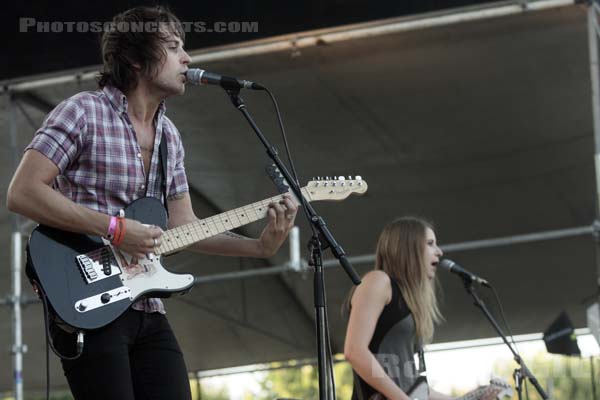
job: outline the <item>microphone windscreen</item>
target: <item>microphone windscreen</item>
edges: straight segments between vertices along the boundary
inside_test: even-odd
[[[437,267],[445,270],[450,271],[455,264],[456,263],[451,260],[447,259],[442,259],[439,263]]]
[[[186,82],[195,85],[200,85],[202,76],[203,75],[205,71],[201,69],[196,68],[192,68],[187,70],[185,74],[186,76]]]

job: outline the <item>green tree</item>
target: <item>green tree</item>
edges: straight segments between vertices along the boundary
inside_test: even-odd
[[[525,360],[526,364],[553,400],[589,400],[600,399],[600,359],[570,357],[545,353],[538,353],[533,357]],[[504,362],[495,364],[493,369],[496,374],[505,377],[511,377],[516,366],[516,362]],[[528,384],[529,399],[536,400],[540,398],[532,384]],[[596,387],[596,398],[593,392],[593,380]],[[592,378],[592,360],[594,364],[594,375]],[[518,397],[515,391],[513,399]]]
[[[318,399],[319,395],[318,386],[318,370],[316,366],[310,365],[294,367],[270,371],[258,380],[261,387],[261,393],[257,400],[273,400],[279,398],[285,398],[307,400],[311,400]],[[340,399],[350,399],[352,391],[352,371],[348,363],[343,362],[334,364],[334,372],[336,388],[336,396]],[[273,366],[278,366],[275,362]]]

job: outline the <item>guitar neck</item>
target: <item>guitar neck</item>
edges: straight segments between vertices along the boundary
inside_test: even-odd
[[[486,391],[488,387],[481,387],[471,391],[460,397],[456,398],[456,400],[478,400]]]
[[[161,244],[155,251],[155,255],[166,255],[174,253],[183,249],[197,242],[219,234],[259,220],[265,218],[267,214],[269,204],[279,202],[284,196],[279,195],[225,212],[203,219],[198,220],[166,231],[161,237]],[[305,186],[301,190],[304,197],[307,201],[311,201]]]

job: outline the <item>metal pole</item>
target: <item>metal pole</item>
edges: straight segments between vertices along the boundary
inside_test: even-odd
[[[14,343],[12,347],[13,358],[14,382],[15,400],[23,400],[23,381],[22,377],[23,367],[23,353],[26,351],[22,341],[22,326],[21,303],[21,269],[22,237],[19,232],[13,232],[11,241],[12,247],[12,284],[13,334]]]
[[[464,242],[447,244],[439,247],[445,252],[473,250],[504,246],[524,243],[557,239],[594,234],[600,227],[600,225],[594,225],[549,231],[538,232],[526,234]],[[347,258],[354,264],[367,263],[373,263],[375,259],[375,254],[356,256]],[[336,260],[324,260],[323,265],[327,267],[336,265]]]
[[[447,252],[454,251],[462,251],[496,247],[517,244],[539,241],[551,240],[577,236],[590,235],[594,233],[597,229],[596,225],[587,226],[548,231],[494,238],[445,245],[441,246],[442,250]]]
[[[298,226],[294,226],[291,230],[289,234],[289,258],[290,256],[289,265],[293,271],[298,272],[302,269],[302,262],[300,252],[300,231]]]
[[[587,235],[591,235],[600,230],[600,223],[588,226],[570,228],[519,235],[472,241],[456,243],[441,246],[442,250],[446,252],[455,251],[463,251],[496,247],[516,244],[565,238]],[[271,267],[226,273],[195,277],[195,284],[210,283],[220,281],[255,277],[259,276],[272,275],[288,272],[295,271],[291,266],[291,260],[284,264]],[[353,264],[372,264],[375,260],[375,254],[368,254],[348,257],[348,260]],[[323,268],[337,267],[339,265],[337,260],[333,259],[323,260]],[[304,259],[300,263],[305,264]]]
[[[14,342],[11,351],[13,355],[14,390],[15,400],[23,400],[23,379],[22,375],[23,361],[23,354],[27,348],[22,343],[21,284],[21,265],[22,261],[21,256],[22,249],[21,236],[19,229],[19,218],[15,215],[13,218],[13,230],[11,244],[11,259],[12,293],[11,300],[12,306],[13,338]],[[13,97],[9,95],[9,108],[8,106],[9,118],[10,146],[12,151],[13,163],[15,170],[18,162],[16,109]]]
[[[202,398],[202,390],[201,381],[201,377],[199,373],[197,373],[196,376],[196,380],[197,396],[197,400],[201,400]]]
[[[588,9],[588,34],[590,61],[590,71],[591,83],[592,101],[594,140],[594,154],[596,181],[596,216],[600,215],[600,128],[600,81],[599,83],[600,72],[598,60],[597,23],[597,14],[593,3]]]
[[[593,400],[597,400],[596,387],[596,377],[594,369],[594,356],[590,356],[589,359],[590,359],[591,377],[592,388]]]
[[[600,70],[598,62],[598,12],[595,0],[588,8],[588,34],[590,61],[590,70],[594,135],[594,160],[596,183],[596,194],[595,198],[596,208],[596,219],[600,219],[600,80]],[[598,300],[600,304],[600,232],[594,231],[595,249],[595,257],[597,273]]]
[[[500,1],[489,5],[465,7],[379,21],[355,24],[334,28],[284,35],[275,38],[258,40],[246,43],[219,47],[192,53],[191,58],[191,64],[199,64],[249,56],[316,46],[322,43],[331,43],[425,28],[454,24],[558,7],[568,6],[575,4],[575,0],[540,0],[532,2],[525,0],[517,1]],[[69,83],[91,81],[97,77],[98,71],[81,70],[77,72],[23,82],[4,81],[0,83],[0,93],[10,92],[21,92]],[[99,70],[99,66],[93,68]]]

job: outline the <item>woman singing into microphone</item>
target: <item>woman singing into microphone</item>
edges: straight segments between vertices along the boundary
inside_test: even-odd
[[[435,293],[435,271],[443,251],[437,246],[436,238],[432,225],[418,218],[404,217],[387,224],[377,242],[375,268],[365,275],[362,281],[349,296],[349,318],[344,353],[354,372],[354,383],[353,400],[387,399],[396,400],[410,400],[408,393],[418,377],[414,356],[422,345],[431,341],[434,331],[434,325],[442,320]],[[428,395],[431,400],[446,399],[450,397],[431,390]]]

